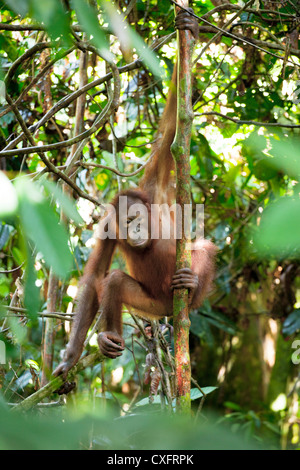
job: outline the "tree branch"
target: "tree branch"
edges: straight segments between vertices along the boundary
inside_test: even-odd
[[[61,387],[65,382],[61,375],[54,378],[43,387],[36,392],[31,395],[15,406],[12,410],[12,412],[21,411],[27,411],[35,406],[45,398],[50,396],[53,392]],[[81,371],[88,367],[92,366],[96,363],[103,362],[105,358],[100,352],[97,352],[84,357],[68,372],[67,381],[72,381],[77,374]]]
[[[210,112],[205,112],[197,114],[194,115],[198,117],[201,116],[215,115],[231,121],[239,125],[254,125],[264,127],[275,127],[294,128],[300,128],[300,125],[293,124],[279,123],[270,123],[247,120],[240,120],[230,117],[218,112],[212,112],[214,111]]]
[[[52,172],[65,181],[79,196],[89,200],[98,206],[101,205],[98,200],[94,198],[88,194],[83,192],[75,183],[60,170],[47,159],[39,146],[35,147],[35,142],[16,106],[14,104],[10,97],[6,93],[6,100],[10,105],[22,129],[24,134],[28,140],[33,146],[28,148],[34,148],[36,149],[35,153],[37,153],[50,172]],[[13,150],[14,154],[17,152]]]

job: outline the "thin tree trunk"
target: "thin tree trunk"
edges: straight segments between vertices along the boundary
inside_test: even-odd
[[[43,362],[41,384],[42,388],[47,383],[52,372],[53,356],[54,346],[54,342],[56,330],[56,325],[57,321],[53,318],[47,318],[45,323],[45,329],[43,349]],[[58,279],[53,272],[50,268],[49,283],[47,297],[47,312],[56,311],[57,302],[58,284]]]
[[[181,209],[181,227],[177,227],[181,234],[181,239],[177,238],[176,251],[176,269],[186,268],[191,266],[191,253],[188,246],[190,242],[190,233],[187,233],[187,227],[184,227],[184,209],[185,205],[190,205],[190,143],[193,114],[191,100],[191,73],[192,55],[194,43],[194,39],[190,31],[177,31],[178,53],[178,59],[177,128],[175,138],[171,148],[173,157],[176,165],[176,203]],[[191,372],[190,365],[189,342],[189,328],[190,324],[188,306],[188,289],[175,289],[173,306],[175,358],[177,411],[189,415],[191,406],[190,395]],[[188,0],[179,0],[177,3],[184,7],[188,7]],[[177,12],[180,9],[175,7]]]
[[[53,318],[46,318],[45,333],[43,349],[43,363],[41,384],[42,388],[46,385],[52,373],[53,365],[53,360],[54,344],[57,322],[57,320]],[[47,311],[49,312],[56,311],[57,296],[59,281],[51,269],[49,277],[49,286],[47,300]],[[84,125],[84,119],[86,99],[86,94],[84,93],[78,98],[76,106],[75,124],[74,135],[76,136],[82,132]],[[83,87],[88,81],[87,73],[88,61],[88,53],[81,51],[80,55],[79,72],[79,88]],[[74,167],[74,156],[77,150],[78,144],[74,144],[71,149],[70,157],[67,160],[66,174],[72,178],[72,175]],[[61,212],[61,222],[67,224],[67,220],[62,211]],[[70,194],[70,189],[68,185],[63,185],[63,191]]]
[[[78,135],[84,131],[84,118],[86,103],[86,93],[82,93],[79,97],[76,104],[76,110],[75,123],[74,136]],[[87,70],[88,66],[88,53],[82,51],[80,52],[79,73],[79,89],[84,87],[87,84],[88,80]],[[78,144],[74,144],[71,149],[70,156],[67,161],[67,174],[70,175],[73,169],[73,165],[72,158],[77,150]],[[70,166],[70,161],[72,163]]]

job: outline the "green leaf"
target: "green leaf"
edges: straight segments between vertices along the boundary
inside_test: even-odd
[[[203,392],[203,393],[197,388],[192,388],[191,391],[191,400],[195,400],[202,397],[204,393],[206,395],[207,395],[211,393],[217,389],[218,387],[211,386],[207,386],[205,387],[201,387],[201,389]]]
[[[0,249],[1,251],[6,244],[10,237],[11,232],[15,229],[12,226],[5,224],[1,225],[0,226]]]
[[[256,171],[258,179],[267,180],[276,175],[279,170],[283,171],[291,177],[297,179],[300,177],[300,161],[299,138],[289,136],[287,137],[281,134],[268,138],[268,140],[263,136],[259,136],[255,133],[252,133],[249,138],[244,141],[245,147],[248,147],[248,152],[252,153],[253,158],[257,160],[257,166]]]
[[[96,48],[97,47],[101,56],[106,60],[110,61],[113,59],[113,55],[110,52],[108,43],[104,32],[102,28],[100,27],[96,10],[91,6],[84,0],[72,0],[72,3],[79,21],[85,32],[90,36],[92,36],[92,41]]]
[[[237,328],[235,324],[226,317],[226,316],[219,313],[217,312],[211,311],[207,313],[204,314],[207,316],[207,321],[215,326],[220,329],[227,332],[228,333],[233,335],[237,332]]]
[[[139,401],[134,405],[137,406],[144,406],[154,404],[160,404],[161,402],[161,400],[160,395],[157,395],[153,397],[153,400],[150,404],[149,399],[149,397],[147,397]]]
[[[255,227],[252,231],[253,241],[255,247],[261,256],[270,256],[289,257],[300,256],[300,200],[289,197],[283,197],[278,200],[270,204],[264,211],[261,216],[259,227]]]
[[[10,217],[16,213],[18,206],[18,200],[17,195],[15,189],[10,181],[3,172],[0,172],[0,219],[5,219],[8,217]]]
[[[16,183],[16,187],[19,198],[20,213],[21,225],[26,237],[34,242],[38,250],[42,253],[46,263],[53,268],[56,275],[63,278],[67,277],[69,272],[72,267],[73,260],[68,245],[68,235],[64,226],[60,224],[58,217],[47,201],[43,197],[37,186],[30,182],[19,179]]]
[[[139,34],[134,29],[130,27],[126,20],[120,15],[112,3],[112,2],[106,0],[102,0],[101,4],[106,13],[106,18],[110,27],[118,38],[124,50],[132,48],[131,49],[135,48],[139,56],[139,58],[151,71],[154,75],[163,78],[164,72],[157,57],[149,48]]]
[[[282,331],[284,335],[291,335],[299,330],[300,330],[300,309],[296,309],[290,314],[288,316],[284,321]]]
[[[207,343],[210,348],[214,345],[214,340],[210,327],[209,323],[207,319],[204,315],[200,315],[196,312],[191,312],[190,316],[191,324],[190,331],[197,336],[202,339]]]
[[[10,317],[8,319],[9,327],[15,337],[15,339],[19,344],[20,345],[24,344],[24,343],[26,339],[27,331],[19,320],[18,318]]]
[[[224,407],[229,408],[236,411],[240,411],[242,410],[241,406],[233,402],[227,401],[224,403]]]
[[[275,177],[278,173],[278,169],[274,166],[273,159],[267,157],[262,159],[255,162],[253,168],[253,172],[256,178],[261,180],[262,181],[267,181]]]
[[[12,249],[12,255],[17,264],[17,265],[21,265],[24,261],[25,260],[25,256],[21,249],[16,246],[13,246]]]
[[[202,397],[204,392],[205,396],[211,393],[219,387],[210,386],[206,386],[208,387],[202,387],[203,394],[198,388],[192,388],[191,391],[191,400],[195,400]],[[149,401],[149,397],[147,397],[135,403],[135,406],[143,406],[150,405]],[[154,404],[161,404],[161,400],[160,395],[157,395],[153,397],[153,401],[151,402],[152,406]],[[176,404],[176,399],[174,399],[173,402],[173,406],[177,405]],[[165,401],[167,405],[167,401],[165,397]]]
[[[131,42],[131,46],[135,48],[139,56],[139,58],[151,71],[156,77],[163,79],[165,74],[163,68],[162,68],[158,59],[145,43],[143,39],[139,35],[136,31],[129,27],[129,35]]]
[[[10,290],[10,286],[8,284],[8,280],[6,278],[2,278],[0,281],[0,297],[7,297],[9,294]]]
[[[65,215],[75,223],[79,225],[83,223],[83,219],[81,217],[78,212],[75,204],[71,198],[65,194],[59,185],[52,182],[44,178],[41,182],[44,187],[47,191],[49,195],[53,195],[56,201],[59,205]]]
[[[52,39],[55,40],[60,37],[63,37],[64,42],[69,45],[71,44],[70,35],[70,28],[67,13],[63,6],[61,1],[57,0],[30,0],[30,12],[35,19],[40,23],[44,24]]]
[[[5,0],[4,4],[5,3],[16,13],[22,16],[24,16],[27,14],[29,7],[29,1],[27,0]]]

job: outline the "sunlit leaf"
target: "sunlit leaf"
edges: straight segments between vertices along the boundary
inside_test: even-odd
[[[15,342],[16,340],[20,345],[23,344],[26,338],[26,330],[20,322],[19,319],[13,317],[9,317],[8,322],[9,322],[9,326],[15,338]]]
[[[300,200],[290,197],[283,197],[275,202],[270,204],[263,212],[260,220],[259,227],[253,230],[253,242],[255,247],[261,256],[295,257],[300,255]]]
[[[191,400],[195,400],[202,397],[204,393],[206,395],[207,395],[211,393],[217,389],[219,387],[211,386],[207,386],[205,387],[201,387],[202,392],[197,388],[192,388],[191,391]]]
[[[59,276],[65,278],[71,269],[73,260],[68,245],[68,236],[65,227],[60,223],[57,215],[46,200],[43,197],[41,193],[33,183],[23,180],[19,180],[16,184],[17,191],[19,199],[21,226],[26,236],[35,243],[37,250],[42,253],[47,264],[52,267],[55,273]]]
[[[252,133],[246,141],[248,152],[252,153],[253,158],[257,160],[256,165],[254,168],[257,178],[264,180],[268,180],[280,170],[292,177],[298,179],[300,176],[300,144],[299,139],[292,136],[277,135],[272,137],[267,138],[263,136],[259,136],[255,133]]]
[[[52,195],[61,208],[63,212],[69,219],[73,220],[77,224],[79,225],[84,222],[78,212],[74,202],[66,193],[64,193],[61,187],[45,178],[42,180],[42,184],[47,190],[48,194]]]
[[[29,7],[29,0],[5,0],[4,4],[5,3],[16,13],[22,15],[20,16],[24,16],[27,14]]]
[[[109,49],[109,45],[104,32],[102,28],[100,27],[96,10],[91,6],[84,0],[72,0],[72,3],[77,15],[79,22],[82,26],[84,30],[91,39],[94,45],[98,48],[99,52],[103,58],[109,61],[113,60],[113,55],[111,54]]]
[[[0,172],[0,218],[4,219],[13,215],[16,213],[18,206],[18,200],[17,195],[15,189],[10,181],[3,172]]]
[[[259,179],[263,181],[267,181],[277,176],[278,172],[278,168],[274,165],[273,160],[274,159],[269,158],[265,158],[255,162],[253,168],[253,172],[256,178]]]
[[[131,49],[135,48],[139,56],[139,58],[151,71],[154,75],[163,77],[164,71],[160,65],[159,61],[155,54],[149,48],[141,37],[133,28],[129,26],[127,22],[117,11],[112,2],[106,0],[102,0],[101,3],[106,13],[110,27],[116,36],[118,37],[123,49]]]
[[[57,0],[46,0],[42,1],[38,0],[30,0],[30,11],[33,17],[40,23],[44,24],[50,35],[53,40],[62,37],[67,44],[71,43],[70,42],[70,30],[68,18],[67,13],[63,6],[62,2]]]

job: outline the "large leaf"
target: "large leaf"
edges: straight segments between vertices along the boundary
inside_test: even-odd
[[[280,170],[287,174],[292,178],[299,179],[300,175],[300,153],[299,138],[292,137],[279,134],[272,137],[267,138],[263,136],[259,136],[254,132],[244,141],[243,148],[248,147],[244,153],[248,159],[248,154],[252,155],[252,159],[256,160],[256,164],[254,167],[254,173],[257,178],[263,180],[268,180],[275,176],[278,172]]]
[[[195,400],[202,397],[204,393],[206,395],[207,395],[211,393],[215,390],[218,388],[213,386],[208,386],[206,387],[200,387],[203,392],[203,393],[197,388],[193,388],[192,387],[190,396],[191,400]],[[136,403],[135,406],[139,406],[137,407],[149,405],[149,397],[146,397]],[[152,397],[152,401],[151,404],[161,404],[161,399],[160,395],[155,395],[157,396]],[[175,408],[176,405],[176,399],[174,399],[172,403]],[[165,402],[167,406],[167,400],[165,397]]]
[[[63,6],[62,2],[58,0],[30,0],[30,12],[33,18],[34,18],[40,23],[44,24],[52,39],[55,40],[61,36],[66,44],[70,44],[70,28],[67,13]]]
[[[289,257],[300,256],[300,200],[292,197],[282,197],[277,201],[269,205],[262,214],[259,226],[252,231],[254,245],[260,255],[265,256]]]
[[[163,76],[163,70],[157,57],[149,48],[138,34],[130,27],[126,21],[117,11],[113,4],[105,0],[101,0],[101,5],[104,10],[105,19],[108,23],[110,28],[117,37],[122,45],[122,49],[136,49],[140,59],[150,69],[153,74]],[[112,60],[113,57],[109,50],[109,46],[104,32],[99,23],[96,10],[83,0],[71,0],[80,23],[87,34],[92,36],[92,41],[99,50],[102,56],[108,60]]]
[[[164,76],[164,71],[160,64],[159,60],[155,55],[149,48],[135,30],[129,27],[129,35],[131,42],[131,46],[135,48],[139,56],[139,58],[151,71],[154,75],[163,78]]]
[[[118,12],[112,3],[112,2],[106,0],[102,0],[101,4],[104,9],[110,27],[118,38],[122,46],[123,50],[135,48],[139,56],[139,59],[151,70],[154,75],[163,75],[163,70],[156,55],[151,51],[139,34],[134,29],[130,27],[126,20]]]
[[[84,222],[79,214],[75,205],[74,201],[68,196],[64,193],[61,187],[45,178],[41,181],[48,194],[54,196],[54,198],[61,208],[64,214],[75,223],[79,225]]]
[[[68,235],[64,226],[60,224],[59,220],[57,215],[38,189],[33,183],[21,179],[16,182],[16,187],[19,198],[20,214],[21,225],[24,232],[25,236],[34,242],[38,251],[42,253],[46,263],[53,268],[54,271],[59,277],[66,278],[72,266],[73,260],[68,245]]]
[[[10,181],[3,172],[0,172],[0,219],[4,219],[13,215],[16,213],[18,206],[18,200],[17,195],[15,189]]]
[[[29,0],[5,0],[4,4],[5,3],[16,13],[22,16],[24,16],[27,14],[29,7]]]
[[[278,168],[276,168],[275,164],[274,166],[273,159],[269,158],[265,158],[258,160],[254,163],[253,172],[256,178],[261,180],[263,181],[267,181],[277,176],[278,172]]]
[[[102,28],[100,27],[96,10],[91,6],[84,0],[72,0],[73,6],[76,12],[77,17],[80,23],[87,35],[92,37],[92,41],[95,46],[99,51],[99,52],[104,59],[111,61],[113,57],[109,50],[109,45],[104,32]]]

